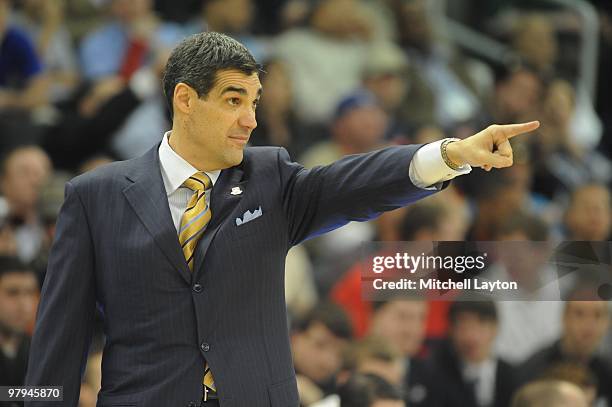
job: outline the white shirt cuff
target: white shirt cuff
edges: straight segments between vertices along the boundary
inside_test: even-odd
[[[433,190],[438,189],[438,184],[452,179],[458,176],[470,173],[472,169],[467,163],[458,169],[460,170],[454,170],[447,165],[442,157],[440,146],[445,139],[427,144],[419,149],[414,155],[409,167],[409,173],[410,179],[414,185],[422,189]]]

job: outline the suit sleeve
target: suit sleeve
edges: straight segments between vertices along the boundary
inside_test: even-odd
[[[412,183],[409,176],[409,168],[412,158],[421,145],[391,147],[365,154],[347,156],[329,165],[306,169],[301,165],[291,161],[286,149],[279,149],[278,165],[281,176],[283,207],[288,219],[290,244],[295,245],[302,241],[342,226],[350,221],[365,221],[373,219],[383,212],[398,208],[437,192],[436,190],[426,190],[419,188]]]
[[[30,352],[26,377],[26,385],[37,386],[63,386],[63,402],[26,402],[24,406],[48,406],[77,407],[82,373],[85,367],[92,333],[95,307],[95,287],[93,246],[87,219],[82,202],[75,187],[68,182],[65,192],[65,200],[58,219],[55,239],[50,255],[45,279],[43,285]]]

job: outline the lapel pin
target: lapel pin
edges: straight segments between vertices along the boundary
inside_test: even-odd
[[[243,192],[240,187],[233,187],[230,193],[232,195],[239,195]]]

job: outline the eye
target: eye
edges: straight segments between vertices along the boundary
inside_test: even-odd
[[[233,106],[237,106],[239,105],[241,101],[240,98],[236,97],[233,97],[228,99],[228,103]]]

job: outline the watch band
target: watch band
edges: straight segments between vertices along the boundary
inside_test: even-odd
[[[461,167],[456,164],[448,157],[447,148],[448,145],[453,142],[460,141],[460,139],[456,138],[448,138],[443,141],[440,145],[441,154],[444,161],[446,165],[450,168],[455,171],[460,171]]]

